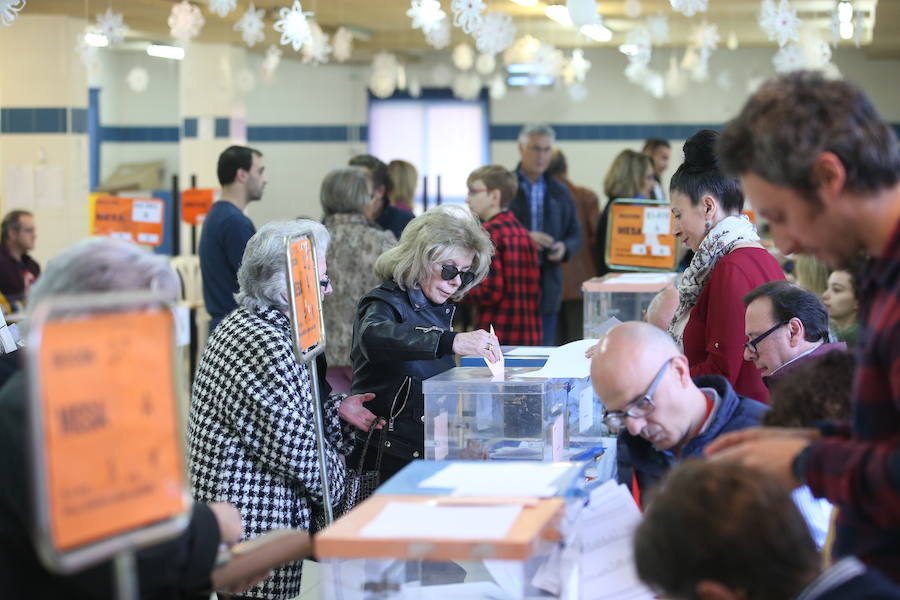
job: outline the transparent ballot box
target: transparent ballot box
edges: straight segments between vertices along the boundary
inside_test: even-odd
[[[536,577],[559,540],[556,526],[563,512],[563,498],[495,499],[500,501],[463,505],[446,496],[376,494],[315,536],[315,554],[319,561],[320,597],[347,600],[425,600],[449,598],[499,598],[514,600],[555,597],[535,587]]]
[[[517,460],[562,461],[598,444],[605,431],[600,418],[602,407],[596,401],[588,379],[554,379],[528,377],[536,369],[523,367],[507,368],[503,381],[494,381],[488,368],[457,367],[424,381],[423,388],[425,403],[425,458],[429,460],[459,459],[466,460]]]
[[[596,338],[602,333],[601,327],[608,319],[613,318],[623,321],[643,320],[646,310],[656,294],[674,283],[677,273],[613,273],[605,276],[588,280],[582,283],[584,299],[584,338]]]

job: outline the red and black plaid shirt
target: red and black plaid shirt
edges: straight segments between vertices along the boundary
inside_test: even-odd
[[[854,555],[900,582],[900,223],[898,223],[882,256],[870,262],[862,282],[860,301],[861,332],[850,427],[834,427],[835,434],[813,444],[807,452],[806,481],[816,496],[823,496],[840,508],[834,550],[835,557]]]
[[[510,211],[503,211],[483,224],[496,248],[487,277],[461,300],[476,306],[478,313],[476,324],[478,328],[486,330],[493,324],[498,339],[502,345],[540,345],[542,340],[542,322],[540,312],[540,271],[537,251],[527,231]]]

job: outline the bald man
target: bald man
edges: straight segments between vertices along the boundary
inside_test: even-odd
[[[651,301],[647,309],[645,317],[645,321],[663,330],[667,330],[677,310],[679,302],[679,296],[676,286],[669,286],[658,293]]]
[[[658,327],[643,322],[626,322],[612,329],[597,345],[592,359],[591,372],[593,386],[605,407],[604,422],[613,433],[618,433],[618,480],[630,486],[639,503],[643,494],[656,483],[676,461],[701,454],[707,443],[726,432],[759,425],[767,407],[757,401],[737,395],[727,380],[717,374],[691,378],[687,357],[679,352],[670,336]]]

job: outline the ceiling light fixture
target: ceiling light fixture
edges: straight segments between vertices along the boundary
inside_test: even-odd
[[[174,46],[151,44],[146,51],[149,56],[164,58],[175,60],[182,60],[184,57],[184,49],[180,47]]]
[[[512,1],[521,6],[527,6],[525,7],[533,6],[537,5],[538,1],[539,0],[512,0]]]
[[[548,5],[544,10],[546,16],[557,23],[566,27],[573,27],[574,25],[568,9],[565,5]]]
[[[612,31],[604,25],[597,23],[599,24],[586,25],[582,26],[579,31],[588,38],[598,42],[607,42],[611,40],[613,35]]]
[[[838,3],[838,12],[839,20],[843,23],[851,23],[853,16],[853,8],[851,2],[844,0]]]
[[[854,26],[852,22],[841,22],[839,25],[839,33],[841,38],[845,40],[853,39],[854,33]]]

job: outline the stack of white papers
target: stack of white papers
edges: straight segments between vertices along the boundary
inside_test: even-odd
[[[487,540],[502,539],[506,536],[522,509],[521,504],[477,506],[447,506],[407,502],[389,502],[374,519],[367,524],[360,532],[360,537],[411,539],[458,539]]]
[[[419,483],[419,488],[437,488],[454,490],[450,493],[459,496],[548,497],[556,496],[558,479],[572,467],[567,463],[518,462],[494,463],[473,461],[452,463]]]

